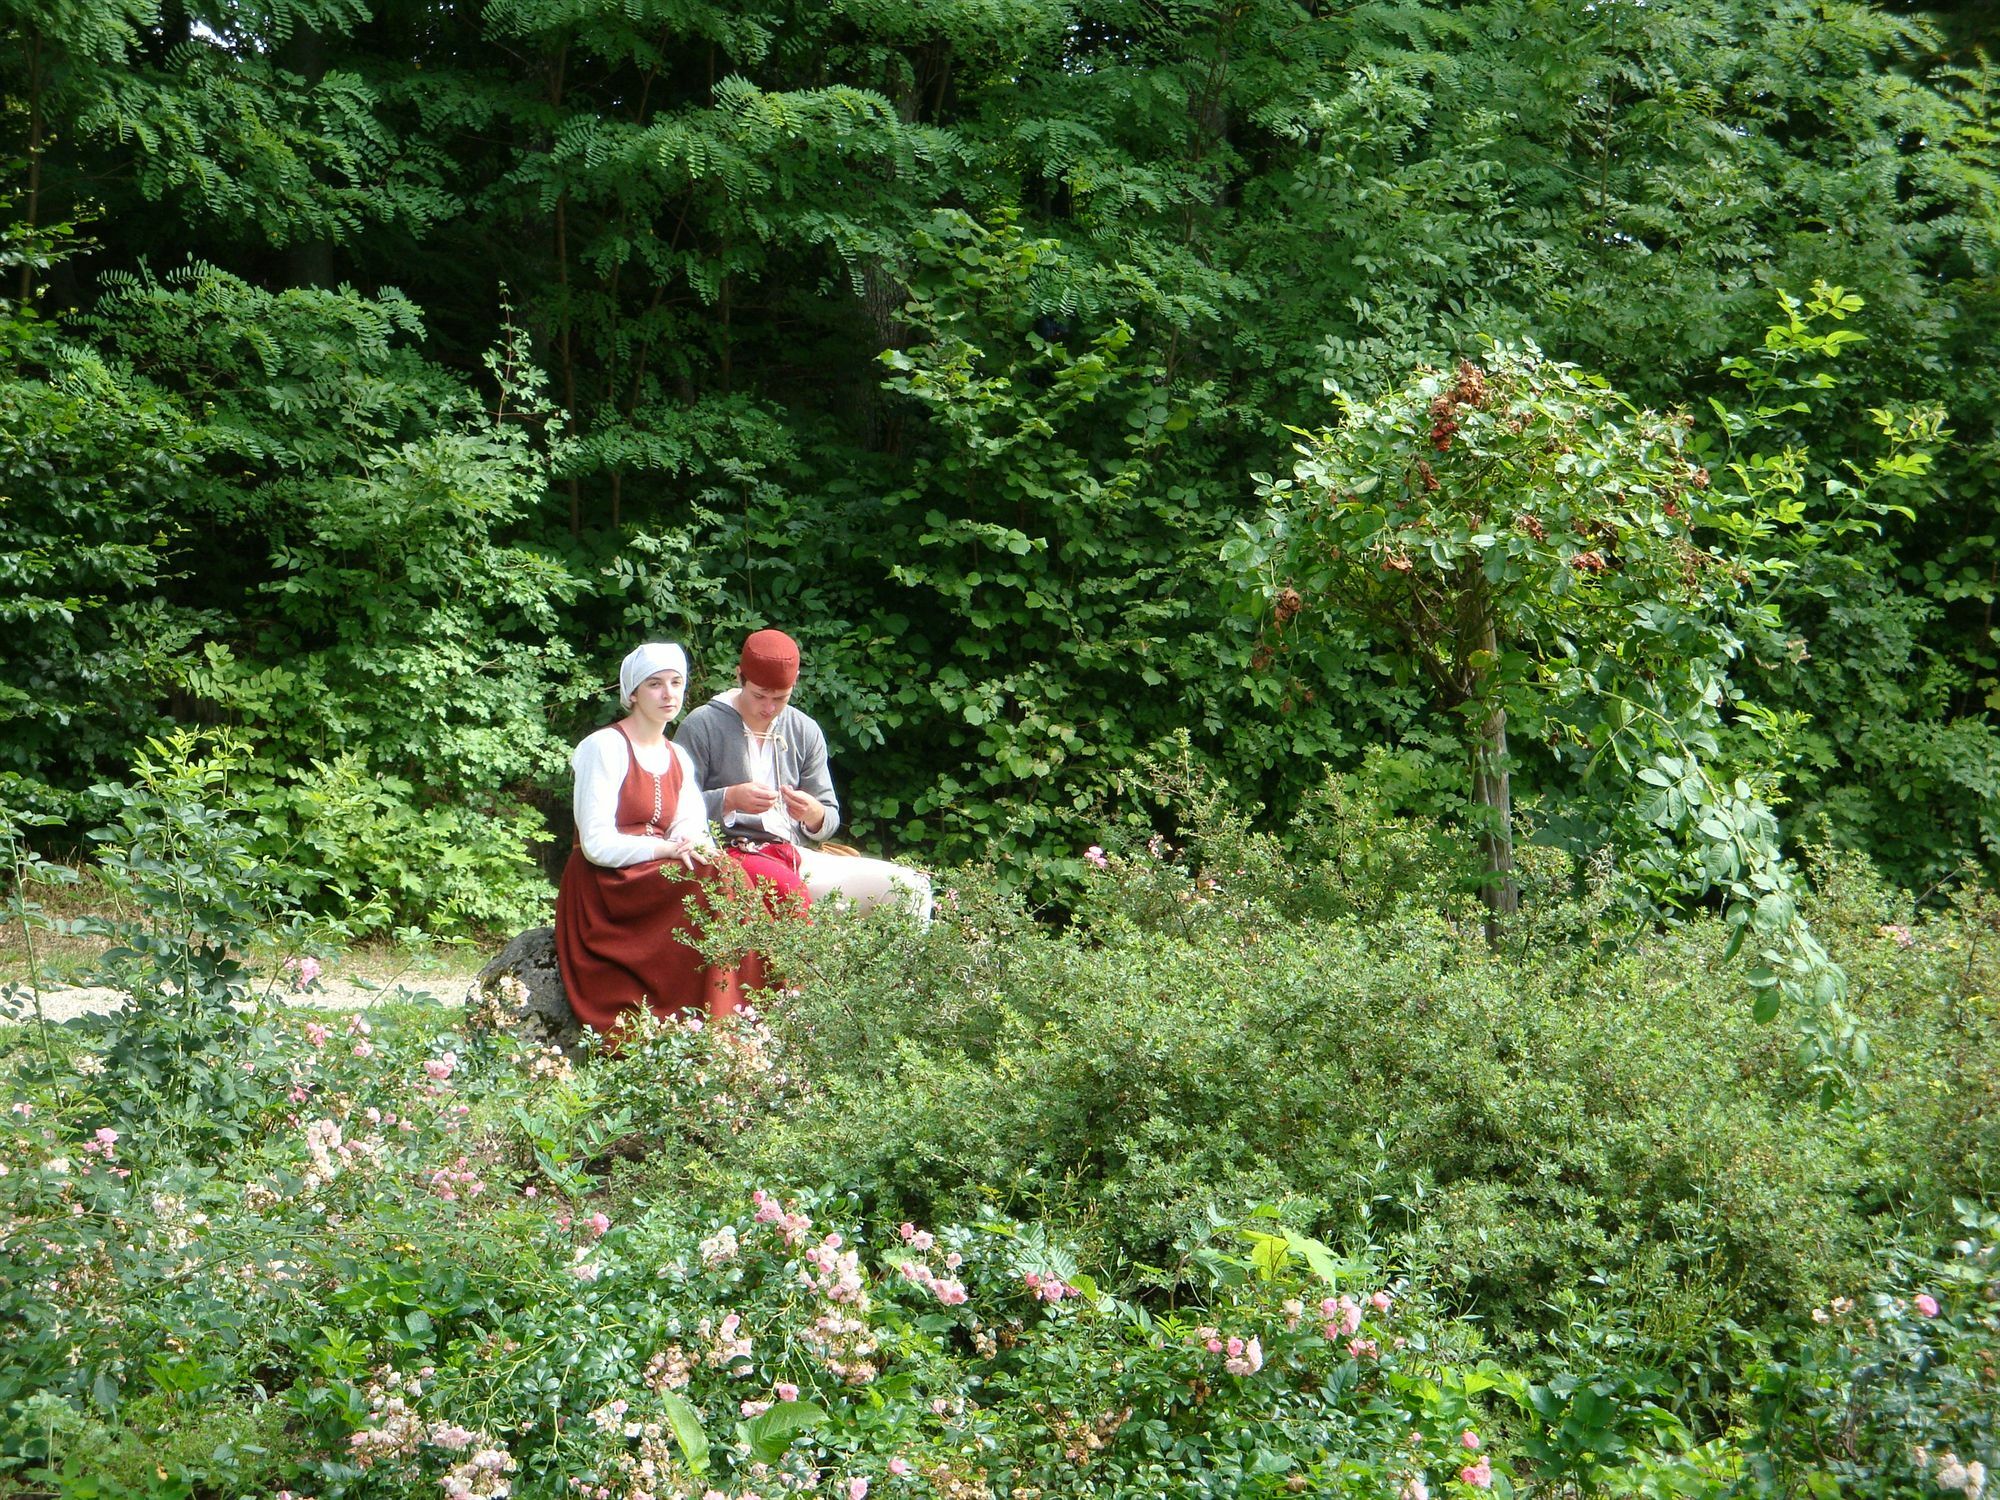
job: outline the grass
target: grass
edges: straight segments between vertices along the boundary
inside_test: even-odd
[[[96,965],[107,944],[103,935],[49,929],[44,922],[64,926],[89,918],[130,921],[139,915],[136,906],[86,867],[69,869],[68,878],[35,883],[27,898],[42,909],[32,932],[19,918],[0,924],[0,983],[38,984],[45,990],[94,985]],[[399,929],[394,935],[345,944],[331,939],[309,943],[306,949],[322,962],[322,984],[349,983],[387,991],[398,985],[445,994],[463,988],[507,939],[502,933],[475,938],[441,938],[416,929]],[[296,950],[260,943],[246,955],[254,970],[274,973]]]

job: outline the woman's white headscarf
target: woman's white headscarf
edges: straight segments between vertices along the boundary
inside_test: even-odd
[[[687,656],[680,645],[669,643],[645,643],[635,648],[624,658],[620,671],[620,705],[630,710],[635,689],[653,674],[668,670],[679,671],[685,679],[688,672]]]

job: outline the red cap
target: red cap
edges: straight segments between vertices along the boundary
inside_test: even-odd
[[[744,642],[738,668],[745,683],[772,690],[788,689],[796,683],[801,668],[798,644],[784,632],[774,629],[764,629],[751,634]]]

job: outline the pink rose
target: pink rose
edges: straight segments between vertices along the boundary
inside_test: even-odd
[[[1108,858],[1101,847],[1093,844],[1084,853],[1084,859],[1089,863],[1100,870],[1108,868]]]
[[[847,1482],[846,1491],[847,1500],[865,1500],[869,1490],[869,1480],[862,1476],[850,1477]]]
[[[911,1471],[911,1467],[905,1459],[897,1457],[889,1460],[888,1469],[890,1474],[899,1477],[908,1475]]]
[[[1482,1457],[1475,1463],[1462,1468],[1458,1474],[1461,1481],[1475,1488],[1486,1489],[1491,1487],[1492,1478],[1490,1464],[1486,1458]]]
[[[600,1212],[592,1215],[588,1223],[588,1228],[594,1237],[600,1237],[607,1233],[612,1223],[604,1213]]]
[[[789,1402],[797,1400],[799,1395],[799,1388],[794,1384],[787,1382],[778,1382],[773,1386],[774,1393],[781,1402]]]
[[[1921,1315],[1927,1318],[1933,1318],[1939,1315],[1940,1306],[1936,1299],[1927,1293],[1920,1293],[1914,1299],[1914,1304]]]
[[[1466,1430],[1460,1437],[1460,1446],[1469,1451],[1477,1451],[1481,1446],[1481,1440],[1476,1431]]]

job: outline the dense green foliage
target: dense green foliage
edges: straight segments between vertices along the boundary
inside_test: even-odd
[[[255,818],[209,761],[207,817],[165,819],[193,772],[156,764],[104,841],[138,913],[109,955],[138,1002],[120,1014],[44,1029],[14,986],[19,1025],[0,1034],[0,1493],[79,1500],[146,1495],[513,1495],[947,1497],[1510,1494],[1681,1497],[1856,1492],[1929,1500],[1994,1461],[2000,1254],[1994,1243],[1999,955],[1990,900],[1923,918],[1850,857],[1819,869],[1815,912],[1883,1049],[1830,1111],[1807,1069],[1733,1001],[1715,920],[1633,947],[1598,943],[1601,896],[1550,900],[1540,853],[1527,861],[1531,913],[1491,950],[1442,831],[1384,818],[1368,783],[1330,786],[1298,855],[1223,820],[1188,845],[1107,856],[1065,932],[1039,925],[987,874],[953,880],[939,922],[827,916],[760,935],[795,978],[763,1018],[645,1023],[617,1054],[575,1061],[507,1036],[508,980],[468,1009],[395,1003],[344,1016],[249,1002],[314,982],[307,967],[252,974],[236,944],[285,902],[282,882],[239,856]],[[32,894],[57,871],[22,867],[10,917],[38,929]]]
[[[1729,665],[1743,745],[1778,797],[1915,884],[1995,853],[2000,651],[1992,637],[2000,150],[1979,10],[1718,0],[1575,9],[1527,0],[883,5],[750,0],[583,8],[525,0],[448,14],[386,1],[24,0],[0,15],[0,153],[12,161],[0,257],[0,695],[6,800],[90,826],[88,790],[167,724],[237,727],[266,805],[266,854],[298,840],[337,889],[381,898],[381,919],[495,921],[533,902],[529,836],[562,793],[561,746],[592,723],[587,691],[636,635],[685,634],[718,687],[741,626],[783,622],[808,645],[807,705],[827,724],[863,837],[944,856],[1072,852],[1107,827],[1151,820],[1142,767],[1180,732],[1274,814],[1383,738],[1441,758],[1430,795],[1456,795],[1450,723],[1396,681],[1392,643],[1359,635],[1339,672],[1273,655],[1234,602],[1217,556],[1333,383],[1362,402],[1496,340],[1531,340],[1654,408],[1691,410],[1690,456],[1722,476],[1742,456],[1797,454],[1795,527],[1828,529],[1770,594],[1781,628]],[[1788,290],[1823,282],[1861,298],[1838,382],[1800,403],[1739,379]],[[1935,402],[1956,434],[1875,529],[1840,529],[1852,467],[1872,469],[1890,425]],[[1725,560],[1745,538],[1696,533]],[[1534,821],[1607,809],[1525,807]]]

